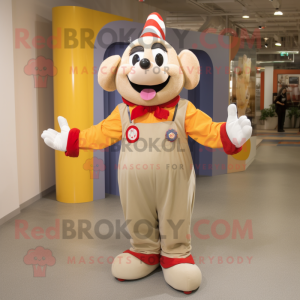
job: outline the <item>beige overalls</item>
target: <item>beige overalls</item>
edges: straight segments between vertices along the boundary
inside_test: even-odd
[[[185,128],[185,118],[188,101],[181,99],[175,108],[173,120],[156,123],[135,123],[131,121],[128,107],[123,103],[118,105],[122,124],[122,145],[119,160],[118,179],[121,202],[128,229],[131,236],[132,251],[148,254],[157,253],[169,257],[186,257],[190,255],[191,247],[190,225],[195,195],[195,173]],[[139,140],[134,143],[129,143],[126,139],[126,130],[131,124],[139,128]],[[170,129],[175,129],[178,134],[177,139],[173,142],[166,139],[166,132]]]

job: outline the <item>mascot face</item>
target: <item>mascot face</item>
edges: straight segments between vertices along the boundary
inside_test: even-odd
[[[183,88],[192,89],[196,87],[200,78],[200,68],[198,60],[194,54],[188,50],[184,50],[178,55],[172,46],[165,41],[165,29],[164,24],[161,18],[158,14],[153,13],[148,18],[140,38],[131,43],[124,52],[122,58],[117,55],[109,57],[101,64],[98,75],[98,81],[101,87],[107,91],[113,91],[117,89],[121,96],[125,99],[137,105],[150,106],[163,104],[173,99],[180,93]]]

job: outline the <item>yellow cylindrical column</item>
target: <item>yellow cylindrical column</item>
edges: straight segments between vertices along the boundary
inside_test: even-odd
[[[82,44],[82,34],[88,35],[93,32],[91,41],[93,46],[98,33],[104,25],[113,21],[123,20],[132,21],[129,19],[84,8],[75,7],[55,7],[52,12],[53,16],[53,57],[54,65],[58,70],[57,74],[54,78],[54,104],[55,130],[60,131],[57,119],[58,115],[66,118],[71,128],[85,129],[93,125],[94,89],[94,68],[93,64],[94,60],[94,49],[87,43]],[[93,182],[88,171],[84,170],[83,166],[86,160],[93,157],[93,151],[81,151],[78,158],[74,158],[66,157],[64,153],[56,151],[55,156],[56,178],[56,193],[58,201],[68,203],[79,203],[93,201]],[[88,30],[82,31],[83,28]]]

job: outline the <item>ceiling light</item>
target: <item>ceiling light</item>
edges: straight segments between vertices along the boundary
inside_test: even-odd
[[[278,36],[274,34],[274,39],[276,47],[277,46],[281,46],[281,38]]]
[[[246,7],[243,7],[242,12],[242,18],[247,19],[251,18],[250,17],[247,11]]]
[[[276,8],[276,12],[275,10],[274,15],[283,15],[283,14],[280,10],[279,12],[279,8]]]
[[[267,42],[269,38],[265,37],[264,39],[265,41],[265,48],[268,48],[268,43]]]

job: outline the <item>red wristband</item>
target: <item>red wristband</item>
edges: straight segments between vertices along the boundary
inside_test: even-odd
[[[69,131],[69,132],[67,144],[67,148],[65,154],[66,156],[73,157],[78,157],[79,155],[79,136],[80,130],[76,128],[74,128]]]
[[[224,152],[229,155],[231,155],[239,153],[242,149],[242,147],[237,148],[230,140],[227,133],[226,128],[226,123],[224,123],[221,125],[220,132],[221,139],[223,146]]]

